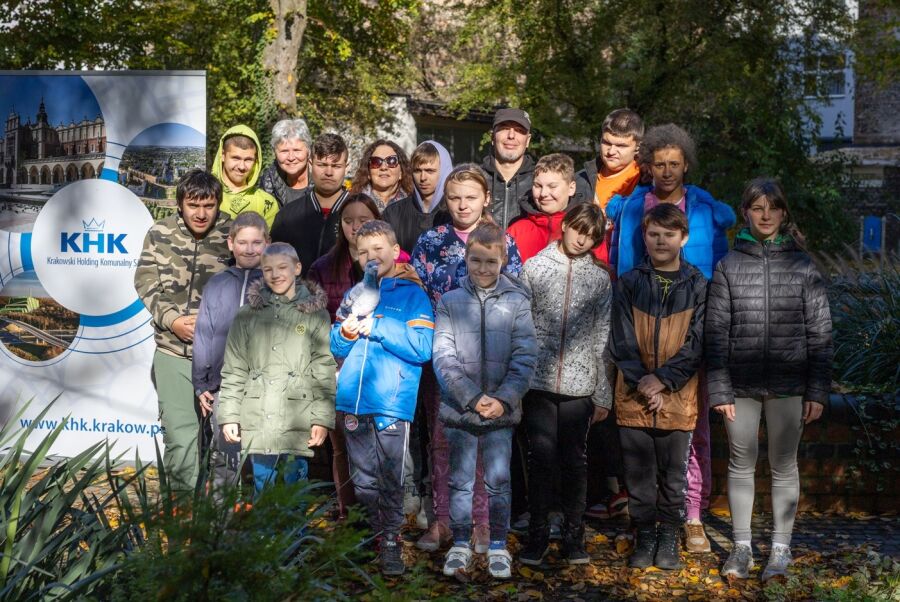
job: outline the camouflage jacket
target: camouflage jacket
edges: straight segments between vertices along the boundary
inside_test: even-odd
[[[135,286],[139,296],[151,314],[155,330],[155,338],[158,349],[168,354],[188,358],[192,357],[192,344],[181,341],[172,330],[174,320],[183,315],[195,315],[199,311],[201,292],[206,284],[213,275],[226,269],[229,255],[226,240],[231,220],[222,212],[215,226],[202,240],[196,240],[186,226],[179,213],[156,221],[146,234],[135,276]]]

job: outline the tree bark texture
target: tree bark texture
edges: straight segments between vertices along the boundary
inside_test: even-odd
[[[296,115],[297,68],[298,60],[307,21],[307,0],[270,0],[270,5],[274,15],[275,36],[266,46],[263,52],[263,66],[267,72],[279,118]]]

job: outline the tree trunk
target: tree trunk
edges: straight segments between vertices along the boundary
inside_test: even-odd
[[[263,66],[267,72],[275,104],[279,118],[296,115],[297,106],[296,98],[297,82],[297,69],[298,59],[306,26],[307,10],[307,0],[270,0],[270,5],[274,15],[276,35],[267,45],[263,52]]]

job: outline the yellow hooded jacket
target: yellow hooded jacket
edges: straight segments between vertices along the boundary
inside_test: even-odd
[[[277,200],[272,196],[256,186],[262,167],[262,151],[258,138],[252,129],[244,125],[237,125],[228,129],[220,139],[212,168],[212,174],[223,184],[223,199],[220,209],[234,218],[241,213],[249,211],[255,211],[264,217],[270,229],[279,208]],[[222,173],[223,145],[225,138],[238,134],[246,136],[253,140],[256,146],[256,160],[248,176],[248,187],[238,192],[233,192],[229,189],[228,184]]]

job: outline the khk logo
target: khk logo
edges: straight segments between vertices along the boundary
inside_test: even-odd
[[[83,232],[60,232],[60,252],[87,253],[94,251],[98,253],[111,254],[119,253],[128,254],[123,242],[127,234],[104,233],[106,221],[99,221],[94,217],[87,221],[82,218]]]

